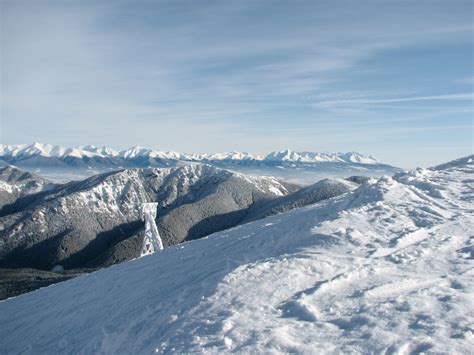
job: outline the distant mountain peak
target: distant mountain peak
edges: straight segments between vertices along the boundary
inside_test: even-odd
[[[379,164],[380,162],[374,157],[372,155],[366,156],[356,152],[338,153],[316,152],[297,152],[289,149],[278,151],[274,151],[266,156],[265,160],[270,161],[294,162],[315,163],[329,162],[338,163],[374,164]]]
[[[77,147],[80,149],[97,154],[104,156],[109,156],[114,157],[119,155],[119,152],[111,148],[103,146],[104,147],[97,147],[93,145],[90,145],[82,147]]]
[[[272,161],[300,161],[302,157],[296,152],[289,149],[284,149],[286,150],[275,151],[270,153],[266,156],[265,160]]]
[[[124,158],[136,158],[137,156],[141,156],[151,151],[150,149],[137,145],[132,147],[131,147],[128,149],[121,151],[120,151],[119,155]]]

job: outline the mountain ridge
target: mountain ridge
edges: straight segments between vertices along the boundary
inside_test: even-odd
[[[252,155],[246,152],[239,152],[192,154],[157,150],[139,146],[119,151],[107,147],[85,146],[74,148],[68,148],[46,144],[35,143],[18,145],[0,145],[0,166],[11,165],[32,172],[38,173],[56,182],[64,182],[81,179],[103,172],[126,169],[139,168],[164,168],[179,167],[187,165],[204,164],[253,176],[274,176],[291,183],[309,185],[322,179],[335,177],[344,178],[351,175],[364,175],[376,177],[401,171],[401,169],[382,162],[370,155],[366,156],[355,152],[343,153],[297,152],[288,149],[269,153],[265,156]]]
[[[243,152],[234,151],[225,153],[183,154],[172,151],[163,151],[139,146],[135,146],[119,151],[113,149],[108,147],[82,146],[71,148],[55,145],[39,143],[31,143],[33,144],[0,145],[0,158],[23,159],[38,156],[50,158],[64,159],[68,157],[79,158],[122,158],[126,160],[132,160],[140,157],[157,158],[165,160],[200,161],[220,161],[227,160],[244,161],[248,160],[261,162],[270,161],[272,162],[279,161],[313,163],[332,162],[339,163],[357,163],[369,165],[374,164],[384,164],[371,155],[366,156],[356,152],[335,153],[315,152],[297,152],[288,149],[284,150],[271,152],[264,157]]]
[[[295,187],[270,177],[248,177],[242,174],[202,164],[173,168],[128,169],[99,174],[81,181],[72,181],[16,200],[0,209],[0,266],[5,267],[31,267],[48,270],[58,263],[69,269],[86,266],[109,250],[113,254],[103,257],[98,266],[108,265],[115,262],[115,254],[120,260],[136,257],[136,248],[140,247],[140,232],[143,226],[138,213],[143,202],[159,202],[158,225],[165,245],[177,244],[187,239],[199,238],[213,232],[234,226],[244,217],[249,206],[265,202],[269,199],[289,194]],[[2,170],[18,170],[10,167]]]

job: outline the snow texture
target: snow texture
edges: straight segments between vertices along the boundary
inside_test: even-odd
[[[217,233],[205,238],[166,249],[162,252],[0,302],[0,353],[215,353],[228,352],[251,353],[432,353],[472,353],[474,341],[474,167],[472,160],[439,169],[424,169],[368,181],[355,190],[329,200]]]

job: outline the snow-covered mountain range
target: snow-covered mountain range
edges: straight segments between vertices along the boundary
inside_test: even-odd
[[[145,202],[158,202],[158,215],[157,224],[164,242],[167,246],[194,239],[243,223],[310,204],[339,195],[357,187],[356,183],[346,180],[335,179],[322,181],[302,189],[297,186],[283,182],[271,177],[252,177],[203,164],[172,168],[131,169],[97,175],[86,180],[48,186],[43,182],[44,188],[35,190],[27,189],[21,192],[21,198],[14,196],[0,207],[0,267],[25,267],[48,270],[58,264],[67,269],[82,267],[101,267],[137,257],[140,250],[143,224],[139,217],[140,205]],[[4,185],[8,187],[6,180],[12,176],[35,176],[12,167],[0,168],[0,198],[4,192]]]
[[[130,169],[100,174],[82,181],[76,181],[63,184],[52,184],[38,176],[10,166],[0,169],[0,280],[0,299],[62,280],[75,274],[136,258],[141,251],[143,224],[139,216],[140,206],[146,202],[158,202],[158,217],[156,221],[163,240],[167,246],[202,237],[217,231],[333,197],[356,188],[360,182],[338,179],[327,179],[304,188],[284,182],[272,177],[252,177],[203,164],[194,164],[176,168],[162,168]],[[58,268],[68,273],[55,274],[46,272]]]
[[[290,194],[297,187],[270,177],[251,177],[202,164],[173,168],[131,169],[100,174],[82,181],[75,181],[32,193],[25,192],[24,196],[0,208],[0,267],[27,267],[48,270],[59,263],[67,269],[88,266],[103,266],[136,257],[141,245],[140,233],[144,224],[140,219],[140,206],[146,202],[158,202],[158,227],[167,246],[204,236],[216,231],[235,226],[246,216],[250,206],[260,206],[270,200]],[[21,174],[17,168],[8,167],[0,170],[0,193],[3,188],[1,177],[8,171],[17,171],[17,175]]]
[[[255,156],[248,153],[238,152],[233,152],[218,154],[182,154],[175,152],[155,150],[137,146],[122,151],[118,151],[105,147],[100,148],[92,146],[87,146],[75,148],[66,148],[48,144],[32,143],[34,144],[6,145],[0,145],[0,159],[8,163],[16,165],[27,165],[64,166],[73,166],[96,167],[102,164],[104,167],[117,166],[129,167],[131,165],[138,167],[156,166],[161,165],[166,166],[182,162],[204,162],[208,163],[217,162],[232,162],[240,164],[244,163],[256,165],[282,163],[298,163],[311,164],[326,163],[349,164],[360,164],[368,166],[385,165],[372,156],[365,156],[355,152],[345,153],[327,153],[295,152],[290,150],[276,151],[269,154],[265,157]]]
[[[471,353],[474,333],[474,244],[472,232],[474,228],[474,165],[472,156],[434,169],[424,169],[368,180],[356,189],[325,201],[253,222],[200,239],[167,249],[162,252],[32,292],[0,303],[0,350],[4,353],[192,353],[196,352],[285,353]]]
[[[325,153],[303,152],[296,152],[289,150],[275,151],[267,155],[264,160],[268,161],[285,162],[321,163],[333,163],[366,164],[371,165],[382,164],[374,156],[365,156],[355,152],[341,153]]]

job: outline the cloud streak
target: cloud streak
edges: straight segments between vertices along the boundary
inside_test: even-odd
[[[419,101],[468,101],[472,102],[474,99],[474,93],[458,93],[456,94],[435,95],[425,96],[399,97],[400,98],[371,99],[361,98],[350,99],[321,101],[313,105],[315,107],[329,107],[351,105],[379,104],[392,103],[418,102]]]

